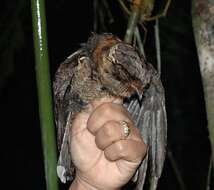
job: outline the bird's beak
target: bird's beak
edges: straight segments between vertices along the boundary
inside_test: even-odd
[[[141,83],[138,81],[136,81],[132,83],[131,86],[131,88],[134,90],[134,94],[135,92],[138,96],[140,102],[141,101],[143,96],[143,89]]]
[[[137,96],[138,94],[139,100],[141,102],[143,95],[142,91],[139,91],[138,89],[135,89],[136,91]]]

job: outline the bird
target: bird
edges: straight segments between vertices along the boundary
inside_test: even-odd
[[[164,89],[160,77],[158,73],[151,64],[147,62],[143,55],[139,53],[138,49],[129,44],[124,42],[114,35],[110,33],[97,34],[93,33],[89,38],[85,44],[82,44],[81,48],[69,56],[65,61],[61,63],[55,74],[55,77],[53,85],[55,109],[55,120],[57,129],[58,147],[60,152],[58,161],[57,172],[62,182],[72,180],[75,173],[75,169],[72,163],[69,148],[69,128],[72,124],[76,113],[81,112],[89,103],[97,98],[108,97],[115,97],[123,99],[123,106],[129,111],[136,126],[140,131],[143,138],[148,147],[148,153],[136,172],[135,176],[136,190],[142,190],[144,185],[147,172],[149,170],[150,189],[155,190],[162,172],[166,153],[167,135],[167,119],[166,114]]]

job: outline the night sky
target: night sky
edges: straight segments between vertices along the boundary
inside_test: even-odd
[[[11,1],[3,0],[0,7],[0,82],[1,138],[1,186],[5,185],[5,189],[36,189],[42,190],[46,189],[43,164],[43,160],[38,113],[37,91],[36,87],[33,42],[30,1],[24,0]],[[162,64],[162,79],[166,94],[166,100],[168,120],[168,146],[174,157],[181,175],[188,190],[192,189],[197,190],[205,189],[209,163],[210,151],[204,102],[199,66],[193,34],[191,19],[191,4],[190,0],[177,0],[172,3],[170,7],[166,18],[160,19],[160,33]],[[74,1],[63,0],[59,1],[55,0],[47,0],[46,6],[49,55],[52,79],[57,68],[64,59],[79,48],[81,43],[85,42],[93,30],[93,1],[86,1],[82,0]],[[106,27],[99,26],[99,32],[111,32],[123,38],[125,32],[127,21],[119,7],[117,1],[109,0],[109,5],[114,18],[114,23],[106,23]],[[169,189],[180,190],[180,188],[170,161],[167,157],[163,174],[160,183],[159,189],[165,190]],[[145,45],[145,49],[148,61],[156,65],[153,27],[155,22],[145,23],[148,33]]]

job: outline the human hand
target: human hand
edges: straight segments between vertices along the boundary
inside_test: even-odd
[[[89,105],[88,109],[78,114],[75,119],[71,131],[71,150],[72,160],[76,168],[76,174],[75,178],[69,190],[87,189],[112,190],[119,189],[128,182],[135,172],[144,157],[146,153],[146,147],[137,128],[134,125],[130,115],[129,114],[122,105],[121,100],[108,98],[95,101]],[[128,123],[131,130],[130,135],[126,138],[124,138],[124,132],[120,121],[124,121]]]

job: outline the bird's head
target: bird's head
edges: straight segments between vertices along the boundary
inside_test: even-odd
[[[142,77],[144,77],[146,70],[146,66],[142,57],[135,48],[128,44],[123,42],[118,38],[111,34],[94,35],[88,40],[87,46],[94,64],[94,69],[96,69],[100,80],[104,88],[108,90],[112,95],[123,97],[129,97],[134,94],[142,95],[144,88],[147,84],[144,84]]]

